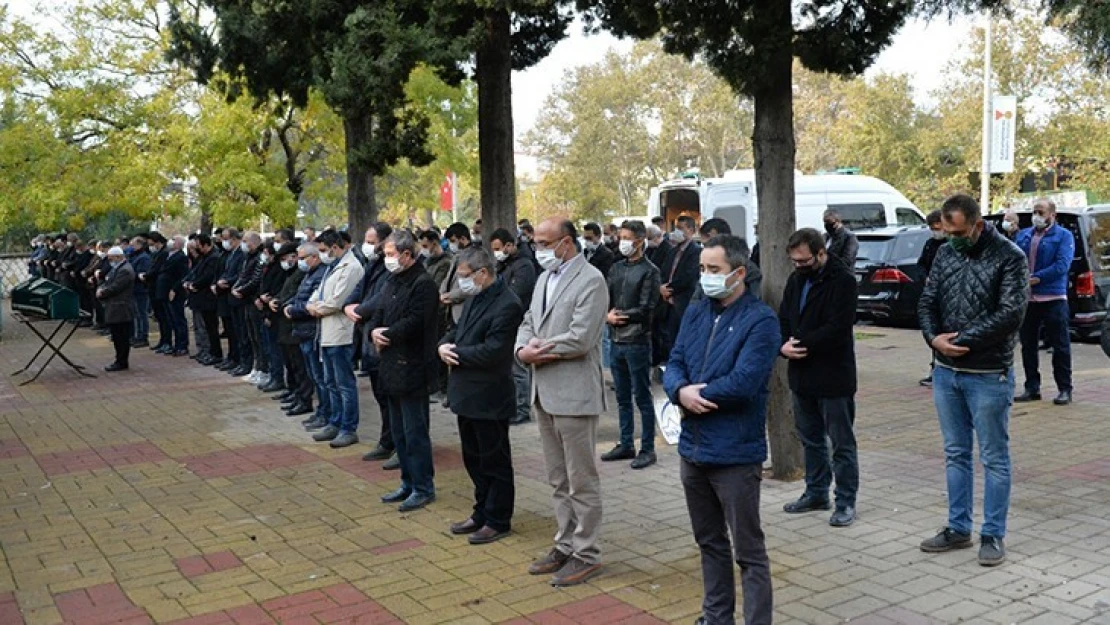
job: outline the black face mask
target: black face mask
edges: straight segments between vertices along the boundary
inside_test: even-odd
[[[830,235],[834,235],[838,228],[835,223],[825,223],[824,226],[825,231]]]
[[[816,270],[816,266],[803,266],[801,267],[796,267],[795,272],[800,276],[804,278],[808,278],[815,274]]]

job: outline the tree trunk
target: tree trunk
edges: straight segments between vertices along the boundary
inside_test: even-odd
[[[516,226],[516,197],[511,92],[511,15],[505,10],[490,10],[485,13],[485,37],[476,54],[476,80],[478,89],[479,150],[480,166],[481,214],[485,233],[491,233],[498,228],[505,228],[514,233]]]
[[[792,271],[785,245],[795,228],[795,202],[794,179],[795,145],[793,126],[792,53],[791,41],[792,31],[791,0],[765,0],[757,4],[756,11],[765,22],[764,53],[767,59],[767,71],[753,92],[755,107],[753,144],[759,218],[763,298],[773,309],[778,310],[787,279]],[[803,454],[795,429],[784,359],[778,359],[771,380],[767,418],[774,478],[789,480],[797,479],[804,474]]]
[[[211,212],[205,208],[200,208],[200,217],[199,232],[205,234],[211,235],[213,231],[213,226]]]
[[[369,116],[358,115],[344,119],[345,149],[346,153],[348,218],[349,231],[354,241],[361,241],[364,233],[377,219],[378,212],[375,200],[375,180],[373,174],[360,155],[370,141],[372,129],[372,121]]]

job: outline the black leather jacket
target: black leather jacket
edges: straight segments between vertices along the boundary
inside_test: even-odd
[[[941,246],[937,253],[919,303],[918,315],[924,338],[930,345],[934,338],[943,333],[959,333],[953,344],[969,348],[969,353],[955,359],[936,353],[937,363],[956,370],[976,372],[1001,372],[1011,368],[1018,332],[1025,314],[1028,298],[1028,262],[1022,251],[1011,241],[1000,234],[988,223],[979,239],[967,255],[956,252],[950,244]]]
[[[623,260],[612,265],[607,279],[609,291],[610,308],[618,310],[628,317],[626,324],[619,326],[611,326],[611,340],[615,343],[650,343],[650,334],[653,312],[660,298],[661,279],[659,270],[643,256],[639,261],[634,262]]]

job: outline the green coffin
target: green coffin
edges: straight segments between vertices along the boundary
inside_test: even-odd
[[[41,278],[32,278],[16,286],[11,293],[11,307],[13,311],[36,317],[52,319],[76,319],[80,318],[79,299],[77,293],[54,282]]]

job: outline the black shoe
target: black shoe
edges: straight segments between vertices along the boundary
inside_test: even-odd
[[[403,513],[421,509],[435,501],[435,494],[423,495],[414,492],[399,505],[398,511]]]
[[[216,368],[221,371],[227,371],[232,370],[238,368],[238,364],[237,362],[225,359],[218,364]]]
[[[784,511],[791,514],[799,514],[813,511],[830,510],[830,502],[826,499],[818,499],[806,493],[795,501],[784,505]]]
[[[403,502],[409,498],[413,493],[403,487],[381,497],[381,502],[386,504]]]
[[[286,403],[290,400],[294,399],[296,396],[294,392],[287,389],[283,392],[279,393],[276,395],[271,396],[271,400],[280,402],[282,403]]]
[[[707,621],[704,616],[700,616],[695,620],[693,625],[707,625]]]
[[[1042,397],[1040,393],[1034,393],[1027,391],[1022,394],[1018,396],[1014,397],[1014,402],[1021,403],[1036,401],[1040,401]]]
[[[1006,557],[1002,538],[984,535],[981,538],[981,545],[978,556],[978,561],[981,566],[990,567],[996,566],[1004,562]]]
[[[337,449],[347,447],[358,443],[360,441],[356,433],[342,433],[330,441],[330,448]]]
[[[519,416],[515,416],[510,419],[509,424],[512,425],[519,425],[527,423],[531,421],[530,416],[525,416],[521,417]]]
[[[287,388],[285,386],[282,382],[275,380],[271,380],[270,383],[263,386],[259,389],[264,393],[274,393],[279,391],[283,391]]]
[[[128,370],[128,365],[114,362],[109,365],[103,368],[107,372],[116,372]]]
[[[150,348],[154,353],[163,353],[172,352],[173,350],[172,346],[166,345],[157,345]]]
[[[382,464],[382,469],[388,471],[397,470],[401,469],[399,457],[395,451],[387,461]]]
[[[362,458],[365,461],[381,461],[389,459],[394,454],[393,450],[386,449],[379,444],[372,450],[366,453]]]
[[[287,409],[301,402],[297,397],[293,396],[279,403],[283,409]]]
[[[134,348],[138,348],[149,347],[149,342],[145,340],[141,340],[137,341],[133,341],[131,345]]]
[[[252,370],[248,367],[241,366],[238,368],[227,372],[233,377],[242,377],[246,376],[250,374]]]
[[[312,436],[313,440],[319,442],[325,442],[335,440],[339,435],[339,429],[335,426],[327,425]]]
[[[829,525],[833,527],[847,527],[853,524],[856,517],[854,507],[852,506],[837,506],[830,518]]]
[[[174,357],[178,357],[189,356],[188,350],[175,350],[171,353],[172,352],[166,352],[166,355],[172,355]]]
[[[1055,399],[1054,397],[1053,403],[1058,406],[1062,406],[1070,404],[1072,401],[1072,391],[1062,391]]]
[[[920,546],[921,551],[929,553],[940,553],[950,551],[956,549],[962,549],[970,547],[973,545],[970,534],[965,534],[959,533],[946,526],[935,536],[922,542]]]
[[[930,376],[919,380],[919,385],[925,387],[933,387],[933,381],[932,376]]]
[[[649,451],[641,450],[634,460],[631,463],[631,468],[637,470],[645,468],[656,463],[657,459],[654,451]]]
[[[313,408],[306,404],[297,404],[284,411],[286,415],[292,417],[313,413]]]
[[[636,452],[634,448],[621,446],[623,445],[618,444],[611,450],[601,455],[600,458],[603,462],[619,461],[624,460],[630,460],[636,458]]]
[[[300,422],[307,430],[311,431],[325,427],[328,424],[327,420],[317,416],[313,416]]]

